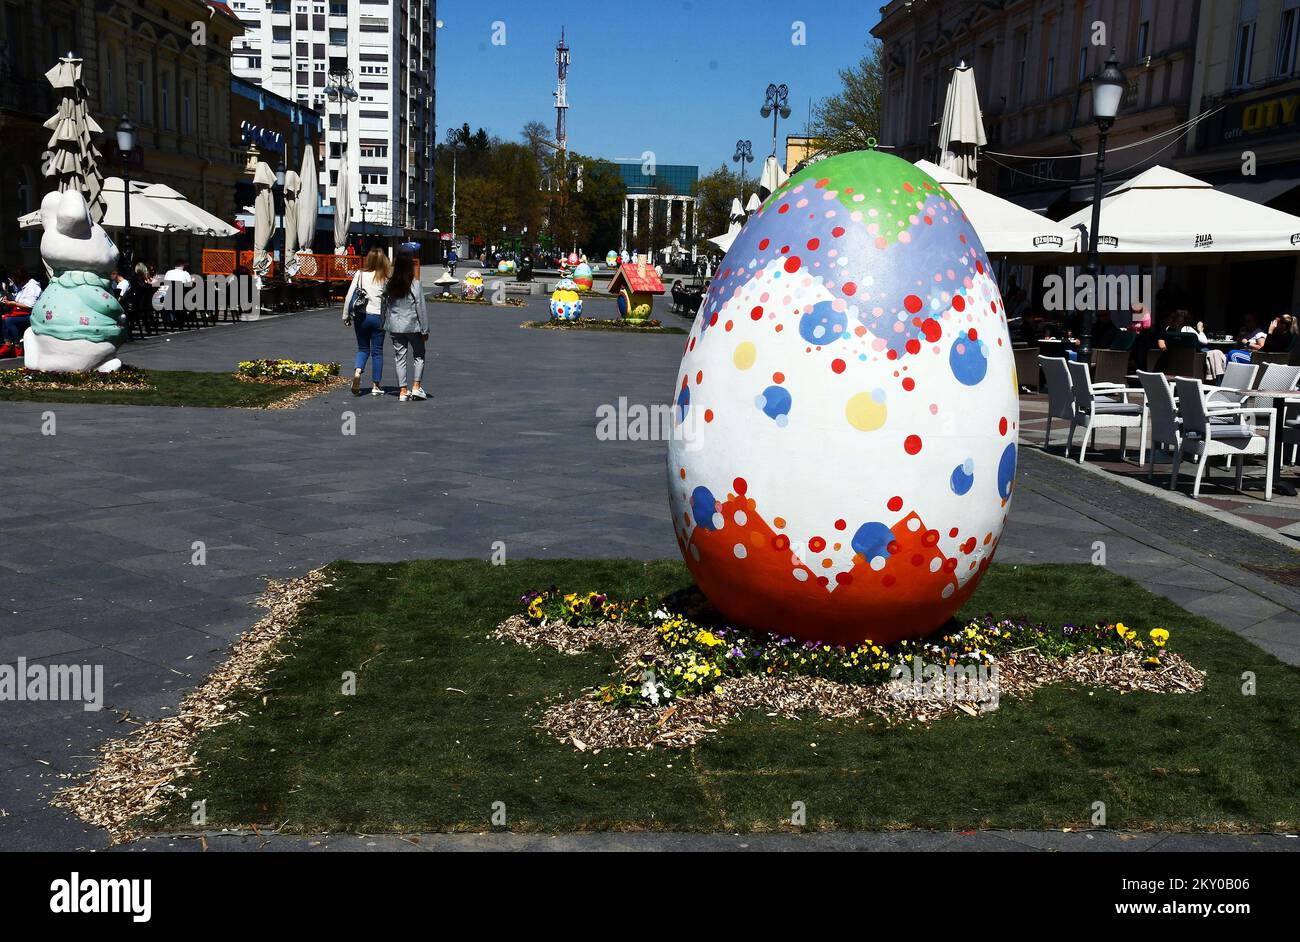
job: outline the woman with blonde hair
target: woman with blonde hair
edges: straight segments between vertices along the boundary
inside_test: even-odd
[[[392,264],[384,252],[376,247],[367,254],[362,270],[355,275],[344,302],[343,322],[353,326],[358,343],[351,388],[352,395],[361,395],[361,380],[368,357],[371,363],[372,377],[371,396],[380,396],[385,393],[381,385],[384,335],[386,326],[384,297],[385,287],[392,272]]]

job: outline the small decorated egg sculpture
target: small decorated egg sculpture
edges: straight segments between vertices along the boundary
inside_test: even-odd
[[[619,256],[617,252],[611,249],[607,254],[605,260],[607,266],[613,267],[619,262]]]
[[[516,268],[516,264],[513,260],[503,259],[498,263],[497,270],[499,273],[506,274],[514,272]]]
[[[591,291],[594,283],[594,278],[591,266],[587,262],[582,262],[575,268],[572,279],[579,291],[586,292]]]
[[[1013,355],[1001,299],[980,241],[954,197],[920,169],[892,155],[863,150],[826,159],[795,174],[747,221],[720,266],[688,338],[673,394],[674,433],[667,454],[670,501],[679,547],[699,587],[726,618],[745,627],[831,643],[886,642],[927,635],[942,626],[968,599],[992,558],[1005,524],[1016,471],[1018,404]]]
[[[482,297],[483,291],[483,278],[481,272],[477,270],[471,270],[466,276],[463,286],[464,295],[467,299],[476,300]]]
[[[582,300],[576,284],[571,279],[561,279],[557,284],[551,296],[550,304],[551,320],[576,320],[581,316],[582,306]]]

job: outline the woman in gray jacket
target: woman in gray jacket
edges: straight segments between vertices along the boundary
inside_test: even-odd
[[[397,256],[392,273],[385,286],[385,299],[387,326],[394,349],[396,370],[400,390],[399,401],[424,400],[428,398],[421,386],[425,360],[425,344],[429,333],[426,303],[421,286],[415,276],[414,256],[408,252],[400,251]],[[408,389],[408,370],[410,374],[410,384]],[[413,354],[413,368],[409,361]]]

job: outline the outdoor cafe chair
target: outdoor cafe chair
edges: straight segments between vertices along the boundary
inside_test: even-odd
[[[1218,455],[1237,459],[1236,490],[1241,491],[1246,456],[1261,455],[1265,458],[1265,500],[1272,500],[1276,415],[1272,407],[1215,409],[1213,415],[1220,418],[1235,415],[1241,417],[1241,423],[1217,424],[1211,421],[1211,413],[1207,411],[1202,383],[1199,379],[1177,378],[1176,383],[1181,423],[1181,440],[1173,458],[1170,487],[1176,487],[1182,456],[1191,454],[1198,462],[1191,496],[1199,497],[1201,482],[1210,458]],[[1263,415],[1267,420],[1267,431],[1261,431],[1245,420]]]
[[[1013,355],[1018,385],[1020,389],[1032,388],[1036,393],[1040,388],[1039,346],[1024,346],[1022,347],[1013,347]]]
[[[1181,444],[1180,421],[1172,390],[1166,377],[1162,373],[1139,371],[1138,376],[1145,395],[1145,403],[1150,431],[1150,463],[1148,471],[1148,481],[1153,477],[1157,453],[1162,445],[1176,454]]]
[[[1098,382],[1109,382],[1123,385],[1128,372],[1129,354],[1128,350],[1106,349],[1098,349],[1094,351],[1095,361],[1095,377]]]
[[[1240,405],[1259,376],[1259,366],[1250,363],[1232,362],[1227,364],[1219,386],[1207,389],[1207,404],[1212,408]]]
[[[1300,367],[1275,363],[1265,363],[1259,376],[1257,383],[1253,388],[1261,393],[1272,391],[1288,391],[1296,389],[1300,381]],[[1273,405],[1273,401],[1270,397],[1261,395],[1250,395],[1243,397],[1242,406],[1254,408]]]
[[[1048,392],[1048,416],[1043,445],[1046,450],[1050,442],[1050,436],[1053,418],[1070,422],[1072,429],[1076,413],[1069,370],[1063,357],[1040,356],[1037,361],[1047,382]],[[1065,455],[1068,457],[1068,447]]]
[[[1078,457],[1079,464],[1086,460],[1086,450],[1096,431],[1102,428],[1118,428],[1120,432],[1120,459],[1125,461],[1127,429],[1138,428],[1140,436],[1139,465],[1145,464],[1146,414],[1141,404],[1128,402],[1127,396],[1129,391],[1109,384],[1093,385],[1087,364],[1075,361],[1067,362],[1075,408],[1066,449],[1066,458],[1073,443],[1076,428],[1082,424],[1084,431]],[[1123,397],[1118,401],[1112,398],[1099,398],[1097,392],[1108,390]]]

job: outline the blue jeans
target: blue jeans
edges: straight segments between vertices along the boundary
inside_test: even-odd
[[[1244,363],[1249,364],[1251,361],[1251,351],[1243,349],[1234,349],[1227,352],[1226,361],[1230,363]]]
[[[16,315],[3,318],[3,342],[18,344],[22,342],[24,332],[30,324],[30,315]]]
[[[364,370],[368,356],[371,363],[373,384],[380,385],[382,377],[384,333],[381,316],[369,313],[364,319],[353,321],[357,340],[357,352],[355,360],[355,369]]]

